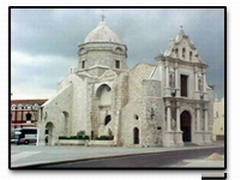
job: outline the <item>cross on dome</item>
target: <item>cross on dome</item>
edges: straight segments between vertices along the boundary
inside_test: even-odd
[[[106,24],[105,18],[104,14],[101,15],[102,21],[100,21],[96,28],[95,28],[91,31],[90,31],[85,39],[84,43],[91,42],[110,42],[121,43],[122,45],[122,42],[120,38],[117,33],[110,29]]]

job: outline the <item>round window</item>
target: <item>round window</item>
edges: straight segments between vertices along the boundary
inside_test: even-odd
[[[135,114],[134,117],[135,120],[139,120],[139,116]]]

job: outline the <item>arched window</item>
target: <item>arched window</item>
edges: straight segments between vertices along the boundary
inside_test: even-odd
[[[135,120],[139,120],[139,116],[136,114],[135,113],[134,118]]]
[[[121,47],[116,47],[115,51],[120,53],[124,51],[123,50]]]
[[[67,121],[69,116],[69,114],[65,111],[63,111],[62,114],[65,121]]]
[[[181,78],[181,82],[180,80],[181,86],[181,96],[187,97],[188,95],[188,76],[186,75],[182,75],[180,76]]]
[[[63,127],[65,135],[67,132],[68,134],[68,123],[69,125],[68,121],[69,117],[69,113],[65,111],[62,112],[63,120]]]
[[[178,48],[176,48],[175,51],[176,56],[178,59]]]
[[[45,137],[45,145],[52,145],[56,142],[54,142],[55,128],[52,122],[48,122],[45,127],[45,134],[46,132]]]
[[[27,113],[26,116],[26,120],[31,120],[32,116],[32,114],[31,113]]]
[[[18,107],[19,110],[21,110],[23,106],[22,104],[19,104]]]
[[[104,123],[105,127],[111,120],[111,115],[107,115],[105,118]]]
[[[182,48],[182,58],[185,58],[185,52],[186,52],[185,48]]]
[[[13,111],[14,110],[16,109],[16,105],[14,103],[12,106]]]
[[[115,68],[119,69],[120,67],[120,61],[119,60],[115,60]]]
[[[189,52],[189,58],[191,62],[192,60],[192,51]]]
[[[86,49],[83,47],[79,49],[79,54],[82,54],[86,52]]]
[[[85,67],[85,60],[83,60],[82,63],[82,69],[86,68]]]

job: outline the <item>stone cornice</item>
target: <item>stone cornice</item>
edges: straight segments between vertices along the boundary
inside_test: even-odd
[[[163,97],[164,100],[167,101],[183,102],[194,103],[210,103],[210,100],[205,100],[191,99],[180,97]]]
[[[115,51],[115,48],[117,47],[106,47],[100,46],[98,47],[86,47],[84,52],[82,52],[82,53],[78,51],[78,55],[81,56],[86,54],[91,51],[109,51],[116,55],[124,56],[127,57],[127,49],[121,52],[119,52]]]
[[[108,44],[121,46],[125,46],[127,50],[127,46],[124,44],[113,42],[88,42],[86,43],[85,43],[78,45],[79,48],[87,45],[94,44],[105,44],[103,45]]]
[[[162,61],[175,64],[177,63],[179,65],[177,66],[182,65],[186,65],[192,67],[207,68],[208,68],[208,65],[204,63],[200,62],[194,62],[184,61],[176,58],[168,57],[161,57],[163,56],[159,57],[159,56],[154,59],[157,61]]]

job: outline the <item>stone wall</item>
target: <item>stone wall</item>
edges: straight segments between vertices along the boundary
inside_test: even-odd
[[[72,109],[71,128],[71,134],[68,135],[76,135],[76,133],[80,131],[85,131],[89,136],[89,133],[87,132],[89,124],[89,119],[87,119],[87,114],[88,102],[87,95],[88,91],[87,84],[89,78],[88,78],[84,76],[76,76],[71,80],[74,82],[73,85],[74,90],[73,91]]]
[[[149,79],[156,66],[144,63],[139,63],[141,64],[138,64],[133,68],[129,71],[129,101],[131,101],[140,98],[142,94],[142,80],[145,79]]]
[[[162,98],[161,95],[161,82],[156,80],[144,80],[142,81],[143,89],[143,109],[145,116],[142,120],[142,127],[141,125],[142,133],[142,144],[144,147],[155,146],[161,146],[162,144],[163,119],[164,109]]]
[[[115,144],[120,145],[121,145],[121,139],[120,141],[121,133],[122,125],[121,127],[122,115],[122,108],[125,107],[128,102],[128,87],[129,89],[128,82],[128,73],[124,72],[125,73],[121,73],[115,80],[114,87],[115,92],[113,93],[115,94],[114,101],[115,102],[114,105],[115,112],[113,117],[115,122],[113,129],[114,133],[114,138]]]
[[[45,134],[46,126],[47,124],[51,124],[53,128],[52,129],[52,137],[48,137],[51,138],[52,144],[52,145],[56,142],[57,142],[59,136],[66,136],[65,126],[70,127],[71,127],[71,119],[67,119],[70,121],[66,122],[62,112],[68,112],[70,118],[72,114],[71,108],[72,110],[72,100],[73,86],[74,85],[70,84],[58,92],[56,96],[49,100],[43,105],[42,117],[43,118],[38,121],[39,135],[38,139],[39,145],[41,145],[45,144]]]
[[[129,72],[128,83],[128,102],[124,108],[123,106],[120,125],[121,129],[120,132],[121,136],[120,140],[121,144],[128,146],[133,146],[133,138],[134,140],[133,132],[134,127],[139,129],[139,134],[140,144],[135,146],[147,147],[148,146],[157,146],[161,144],[161,131],[156,129],[161,127],[162,111],[161,113],[162,101],[160,97],[161,95],[161,88],[160,81],[153,80],[149,80],[152,73],[155,68],[155,66],[147,64],[139,64]],[[149,120],[150,116],[148,112],[152,110],[148,108],[150,107],[154,108],[155,116],[153,119]]]
[[[100,43],[87,43],[80,46],[80,49],[84,49],[81,54],[80,50],[79,57],[79,64],[78,69],[82,69],[82,61],[85,61],[85,68],[87,68],[92,67],[97,65],[110,67],[110,68],[114,69],[115,67],[115,60],[119,60],[120,62],[120,69],[127,69],[126,60],[126,52],[127,50],[125,45],[116,43],[106,42],[102,42]],[[122,52],[117,51],[116,48],[118,48],[122,49]]]

